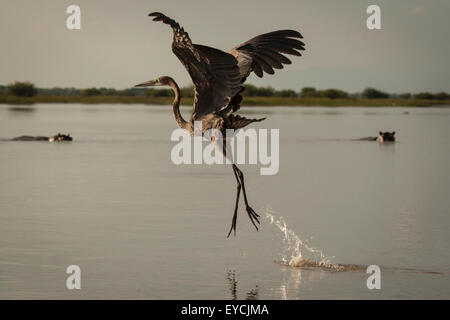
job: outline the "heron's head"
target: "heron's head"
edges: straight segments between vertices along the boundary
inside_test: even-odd
[[[135,85],[135,87],[142,87],[159,86],[164,86],[169,85],[169,82],[170,78],[166,76],[162,76],[156,79],[145,82]]]

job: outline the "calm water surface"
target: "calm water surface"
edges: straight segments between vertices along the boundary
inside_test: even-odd
[[[170,159],[171,147],[170,135],[176,126],[169,106],[115,105],[38,104],[29,111],[16,111],[12,106],[0,105],[0,139],[24,135],[50,135],[69,132],[75,139],[72,143],[20,142],[0,141],[0,299],[89,299],[94,298],[165,299],[377,299],[450,298],[450,108],[243,108],[251,116],[266,116],[267,120],[253,127],[280,128],[280,172],[275,176],[260,176],[258,165],[243,165],[250,204],[263,217],[260,233],[253,229],[243,207],[239,211],[237,237],[226,238],[232,216],[236,187],[231,167],[222,165],[174,165]],[[283,262],[299,254],[314,261],[361,265],[355,270],[338,272],[330,268],[284,266]],[[353,138],[375,135],[381,130],[396,130],[398,142],[389,145],[349,140]],[[365,266],[377,264],[382,270],[381,290],[367,290]],[[66,290],[66,267],[73,264],[79,265],[82,273],[81,290]],[[283,232],[282,216],[289,231]]]

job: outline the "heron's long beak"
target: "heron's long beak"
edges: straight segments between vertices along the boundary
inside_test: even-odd
[[[155,80],[152,80],[145,82],[135,85],[134,87],[144,87],[155,86],[157,84]]]

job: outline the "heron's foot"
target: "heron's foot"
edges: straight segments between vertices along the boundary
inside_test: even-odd
[[[259,217],[260,217],[249,205],[248,207],[247,205],[246,210],[250,219],[252,223],[256,229],[257,231],[258,229],[257,223],[258,225],[260,224]],[[256,224],[255,222],[256,220]]]

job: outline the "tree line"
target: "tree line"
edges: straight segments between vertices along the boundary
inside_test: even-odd
[[[356,99],[360,98],[373,99],[410,99],[433,100],[450,100],[450,95],[445,92],[433,93],[430,92],[394,94],[381,91],[374,88],[366,88],[362,93],[350,93],[337,89],[332,89],[318,90],[313,87],[304,87],[298,91],[287,89],[281,90],[277,90],[271,87],[257,87],[248,83],[241,95],[249,97],[270,97],[293,98],[317,98],[340,99]],[[15,82],[6,86],[0,86],[0,94],[5,95],[12,95],[22,97],[31,97],[36,95],[57,96],[136,96],[159,97],[169,97],[173,95],[172,90],[165,88],[156,89],[154,88],[131,88],[120,90],[109,88],[88,88],[84,89],[68,88],[36,88],[35,85],[29,82]],[[188,97],[192,98],[194,95],[193,86],[180,88],[182,97]]]

